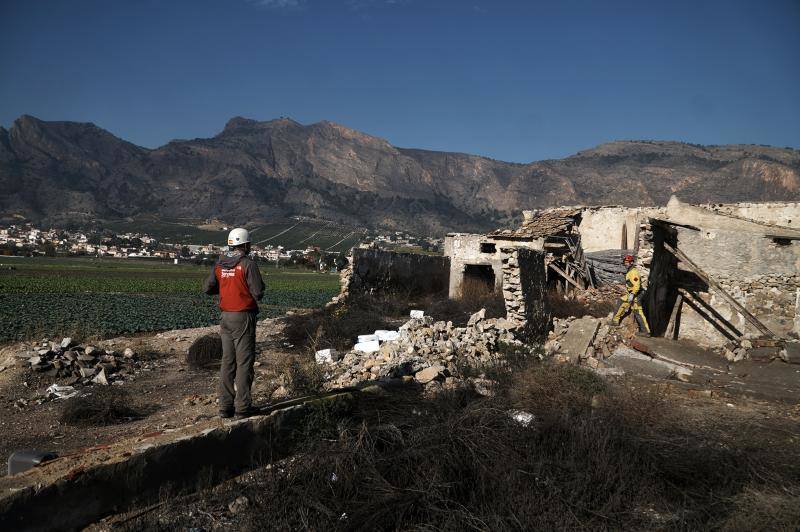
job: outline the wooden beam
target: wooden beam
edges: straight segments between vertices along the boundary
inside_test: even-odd
[[[671,336],[673,340],[677,340],[678,332],[677,325],[677,321],[683,301],[683,295],[679,293],[672,309],[665,336]]]
[[[573,279],[568,276],[566,272],[551,262],[548,266],[563,277],[567,281],[573,285],[577,288],[581,288]]]
[[[746,309],[720,285],[690,259],[681,250],[676,248],[665,242],[664,247],[683,263],[688,268],[710,286],[716,290],[723,298],[743,315],[748,322],[749,322],[764,335],[778,339],[777,335],[770,330],[760,321]]]

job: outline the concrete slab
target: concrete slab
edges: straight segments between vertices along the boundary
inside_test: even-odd
[[[735,363],[730,363],[712,351],[685,340],[676,341],[662,338],[644,338],[638,337],[627,342],[639,352],[639,356],[631,356],[625,351],[620,352],[621,356],[612,355],[607,361],[629,373],[659,379],[667,378],[667,367],[655,368],[642,357],[652,357],[653,362],[659,361],[691,369],[692,373],[686,380],[692,383],[723,391],[734,396],[745,396],[758,399],[795,403],[800,401],[800,365],[791,364],[779,359],[770,361],[760,360],[746,360]],[[795,349],[799,344],[794,344],[791,349]]]
[[[569,358],[571,363],[577,364],[579,360],[586,352],[593,341],[600,326],[601,320],[587,317],[575,320],[570,323],[569,328],[561,341],[561,345],[560,352]]]
[[[694,369],[701,369],[724,374],[728,369],[728,362],[713,351],[686,340],[674,340],[656,337],[650,338],[636,337],[627,342],[630,346],[657,359]]]
[[[625,346],[620,346],[614,352],[607,362],[618,368],[626,372],[645,376],[658,379],[678,378],[679,380],[688,381],[693,373],[691,369],[670,362],[659,360],[641,352]]]

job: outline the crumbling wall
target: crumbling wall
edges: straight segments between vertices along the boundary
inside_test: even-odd
[[[356,248],[352,251],[351,266],[341,273],[342,279],[346,279],[346,290],[348,294],[363,293],[377,294],[399,292],[406,294],[435,294],[444,292],[448,287],[450,267],[449,257],[406,253],[399,253],[374,249]]]
[[[578,230],[581,236],[581,244],[584,251],[588,253],[616,249],[634,249],[636,245],[640,224],[649,217],[657,216],[663,212],[664,208],[607,206],[609,207],[587,207],[582,211],[580,224]]]
[[[721,214],[734,216],[748,219],[767,224],[800,229],[800,203],[794,202],[772,202],[768,203],[746,203],[724,204],[711,204],[701,206]]]
[[[495,277],[495,287],[498,291],[502,288],[503,268],[503,260],[504,256],[501,250],[506,247],[533,249],[543,249],[543,239],[534,239],[529,241],[519,240],[508,240],[480,234],[458,233],[451,233],[446,236],[444,244],[444,255],[450,258],[450,268],[448,294],[450,298],[457,299],[459,298],[466,267],[470,265],[487,265],[492,267]]]
[[[517,329],[517,335],[524,339],[540,337],[547,333],[550,327],[551,316],[546,301],[546,272],[544,260],[545,255],[544,251],[516,248],[502,248],[502,287],[506,310],[506,319],[514,323]]]

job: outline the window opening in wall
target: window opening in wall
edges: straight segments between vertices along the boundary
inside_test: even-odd
[[[786,238],[773,238],[772,240],[774,244],[775,244],[779,246],[788,246],[792,243],[792,239]]]
[[[481,253],[495,253],[496,251],[496,244],[494,243],[487,243],[485,242],[480,244],[480,249]]]
[[[627,249],[627,224],[623,222],[622,229],[621,240],[621,244],[620,249]]]

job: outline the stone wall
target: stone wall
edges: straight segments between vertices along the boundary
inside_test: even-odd
[[[635,249],[640,224],[648,218],[660,215],[664,212],[664,208],[648,207],[631,207],[609,206],[607,207],[587,207],[582,211],[580,224],[578,230],[581,236],[581,243],[584,251],[588,253],[616,249]]]
[[[517,248],[502,248],[502,288],[506,311],[506,319],[514,323],[517,329],[517,336],[523,339],[540,337],[547,333],[550,327],[550,314],[546,301],[546,272],[543,251]]]
[[[772,202],[768,203],[747,203],[725,204],[710,204],[701,206],[719,213],[730,215],[748,219],[768,224],[800,229],[800,203],[794,202]]]
[[[405,253],[398,253],[374,249],[354,248],[350,260],[350,266],[341,272],[343,293],[339,297],[361,293],[377,294],[399,292],[406,294],[435,294],[445,292],[448,287],[450,264],[450,257]]]

